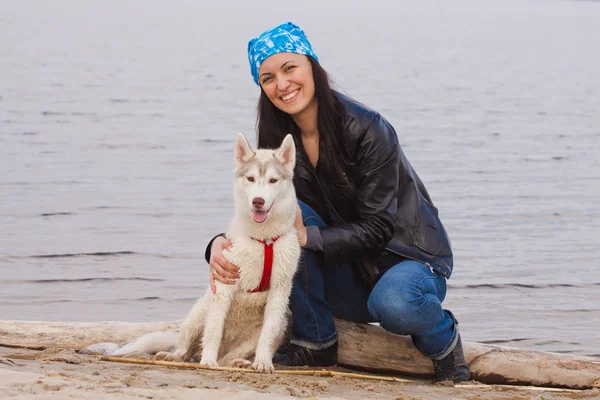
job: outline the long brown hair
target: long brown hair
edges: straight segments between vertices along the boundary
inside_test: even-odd
[[[315,95],[318,103],[317,120],[317,126],[319,134],[319,164],[325,177],[336,180],[340,178],[343,172],[340,166],[340,155],[344,151],[343,140],[344,129],[343,122],[343,107],[330,84],[330,78],[328,74],[315,59],[307,55],[312,67],[315,89]],[[278,148],[286,134],[291,133],[298,137],[300,133],[299,127],[295,123],[291,116],[274,106],[262,88],[257,107],[257,132],[258,138],[257,142],[259,148]]]

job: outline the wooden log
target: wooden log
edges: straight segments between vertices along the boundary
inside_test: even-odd
[[[465,342],[464,346],[466,358],[474,379],[486,384],[515,384],[578,389],[600,388],[600,359],[574,356]],[[109,342],[124,344],[144,334],[159,331],[175,331],[178,327],[178,323],[136,323],[114,322],[83,323],[65,322],[16,321],[0,321],[0,346],[42,349],[52,347],[59,347],[77,350],[94,343]],[[339,320],[335,320],[339,333],[339,362],[343,365],[363,370],[405,374],[414,376],[429,377],[433,374],[432,362],[420,354],[413,345],[409,337],[394,335],[377,326],[360,324]]]
[[[483,383],[494,384],[528,385],[577,389],[600,388],[600,359],[490,345],[470,342],[463,342],[465,357],[471,371],[472,378]],[[340,320],[336,320],[339,338],[339,363],[347,366],[369,370],[378,370],[403,373],[408,375],[428,377],[433,375],[432,361],[421,355],[412,343],[411,337],[395,335],[384,330],[379,326],[359,324]]]

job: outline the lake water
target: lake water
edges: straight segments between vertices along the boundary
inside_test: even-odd
[[[304,28],[323,64],[343,91],[381,112],[395,127],[406,154],[428,188],[451,237],[457,261],[445,305],[458,316],[464,340],[600,357],[600,46],[600,1],[394,1],[214,2],[106,1],[1,1],[0,24],[0,319],[83,321],[160,321],[181,319],[207,286],[207,266],[202,256],[208,239],[225,229],[232,214],[232,149],[236,131],[253,138],[258,89],[251,80],[246,57],[247,40],[267,28],[290,19]]]

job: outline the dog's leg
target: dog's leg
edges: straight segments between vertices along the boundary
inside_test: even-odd
[[[252,363],[246,360],[251,357],[255,350],[257,341],[257,334],[250,334],[250,338],[234,348],[228,353],[221,358],[220,364],[224,366],[232,366],[239,362],[244,368],[247,362],[250,365]]]
[[[208,299],[207,301],[209,288],[204,297],[199,299],[192,308],[180,326],[180,332],[177,346],[174,352],[169,354],[157,354],[157,359],[163,359],[169,361],[194,361],[199,355],[201,348],[201,339],[203,331]]]
[[[291,281],[289,285],[277,285],[271,288],[269,292],[265,309],[264,320],[259,339],[253,368],[259,372],[270,373],[274,371],[272,360],[274,354],[283,337],[283,332],[287,324],[286,316],[287,316],[289,298],[291,291]]]
[[[237,290],[236,285],[226,285],[216,281],[217,289],[215,294],[209,293],[207,308],[204,324],[204,332],[202,340],[202,355],[200,365],[208,365],[217,366],[218,354],[222,338],[225,320],[229,310],[235,291]]]

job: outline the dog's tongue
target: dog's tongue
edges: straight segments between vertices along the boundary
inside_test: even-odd
[[[265,221],[267,217],[267,213],[268,212],[255,210],[252,214],[253,220],[258,223],[261,223]]]

